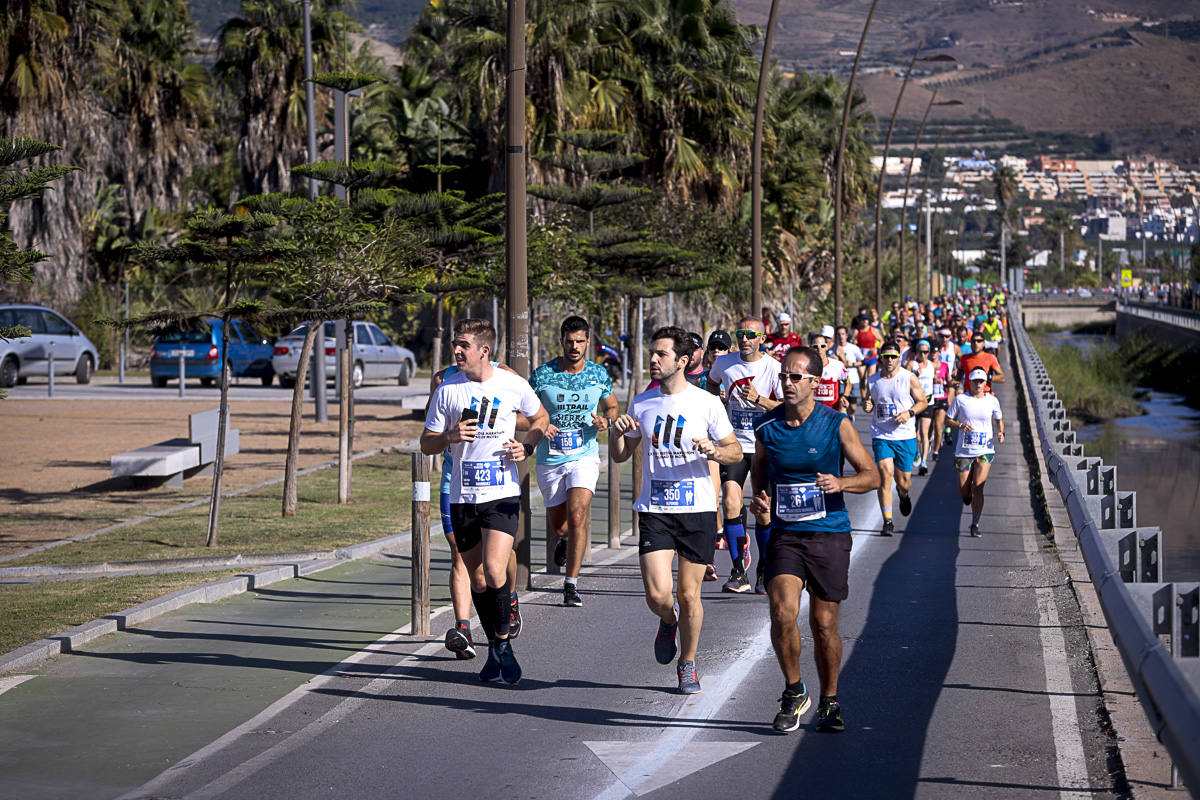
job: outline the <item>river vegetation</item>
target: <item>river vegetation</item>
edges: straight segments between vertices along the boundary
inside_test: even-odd
[[[7,224],[17,245],[47,252],[30,282],[2,287],[8,299],[41,300],[73,315],[102,348],[102,367],[114,361],[117,337],[90,320],[118,315],[124,283],[130,285],[134,317],[164,308],[204,309],[220,291],[198,272],[137,257],[140,251],[180,240],[194,212],[209,207],[235,213],[247,197],[304,194],[308,181],[292,172],[306,161],[301,4],[285,0],[243,0],[213,40],[199,41],[185,0],[29,0],[0,10],[0,136],[26,136],[62,147],[37,163],[78,165],[35,201],[14,208]],[[596,176],[632,201],[593,209],[553,201],[553,187],[531,200],[531,270],[543,275],[533,302],[569,302],[600,317],[612,313],[612,286],[650,277],[654,295],[677,290],[690,308],[740,309],[748,301],[750,145],[761,30],[739,23],[726,0],[529,0],[527,17],[527,122],[530,184],[581,189]],[[413,196],[425,196],[430,217],[407,227],[418,238],[447,219],[445,209],[475,208],[503,186],[506,3],[501,0],[443,0],[426,5],[408,33],[399,66],[375,57],[341,0],[312,0],[315,73],[327,76],[316,88],[318,161],[333,159],[333,97],[338,77],[373,76],[350,103],[349,161],[359,166],[350,204],[355,214],[376,225],[412,218]],[[834,215],[830,201],[845,84],[830,75],[771,73],[764,152],[766,302],[777,308],[793,289],[799,310],[814,313],[830,304]],[[494,265],[503,259],[503,230],[481,209],[478,224],[412,252],[431,260],[430,281],[453,273],[455,235],[471,239],[459,273],[487,274],[487,282],[442,283],[433,295],[457,309],[497,293]],[[845,211],[852,219],[871,202],[871,118],[856,93],[847,137]],[[872,280],[867,232],[846,225],[846,306],[870,300]],[[373,315],[391,332],[426,351],[417,319],[431,304],[410,299],[409,305]],[[630,266],[611,286],[583,280],[603,249],[611,257],[623,244]],[[603,159],[573,152],[573,133],[606,131]],[[885,292],[896,287],[894,255],[888,254]],[[590,157],[600,172],[577,168]]]

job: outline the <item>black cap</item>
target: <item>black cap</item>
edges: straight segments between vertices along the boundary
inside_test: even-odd
[[[719,348],[728,350],[732,348],[732,339],[727,331],[721,329],[717,329],[710,334],[708,340],[708,349]]]
[[[688,337],[693,347],[693,350],[704,348],[702,336],[698,333],[694,332],[689,332]]]

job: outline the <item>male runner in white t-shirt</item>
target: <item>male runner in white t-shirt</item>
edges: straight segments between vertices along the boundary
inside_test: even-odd
[[[782,398],[782,387],[779,379],[780,363],[760,350],[766,332],[762,322],[752,317],[743,317],[736,332],[738,351],[717,358],[712,367],[706,389],[715,396],[724,393],[728,407],[728,414],[744,456],[738,462],[719,468],[723,494],[724,532],[733,564],[729,579],[723,586],[723,591],[738,593],[749,591],[750,587],[746,574],[752,561],[746,535],[743,493],[755,447],[754,425],[762,415],[778,406]],[[765,552],[768,529],[756,526],[755,536],[760,556],[760,568],[757,572],[756,592],[765,594],[765,585],[762,580],[761,559]]]
[[[459,550],[471,577],[473,602],[489,643],[488,660],[480,674],[481,681],[500,680],[511,685],[517,683],[522,675],[509,641],[510,595],[507,580],[507,568],[517,527],[521,491],[516,464],[527,457],[544,435],[549,417],[528,383],[519,376],[494,368],[489,361],[495,345],[495,331],[488,320],[466,318],[455,325],[452,345],[458,372],[445,380],[433,394],[420,444],[422,452],[430,456],[450,448],[453,460],[450,490],[450,514]],[[530,419],[530,429],[524,444],[514,439],[518,412]]]
[[[630,459],[640,438],[643,458],[642,486],[634,508],[639,511],[639,553],[647,605],[661,619],[654,647],[656,661],[666,665],[679,653],[677,669],[679,691],[687,695],[701,692],[695,661],[703,615],[700,592],[707,566],[712,560],[715,547],[717,500],[709,469],[709,460],[728,465],[742,460],[742,450],[719,400],[686,380],[692,349],[684,329],[668,326],[653,333],[650,349],[650,375],[659,385],[636,396],[611,426],[616,435],[610,439],[613,461],[620,463]],[[671,567],[676,552],[679,556],[676,591],[673,599]],[[678,601],[678,616],[673,606]]]

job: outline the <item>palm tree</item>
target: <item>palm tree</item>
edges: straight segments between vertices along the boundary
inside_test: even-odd
[[[993,181],[995,198],[998,207],[1000,218],[1000,281],[1006,280],[1007,276],[1003,274],[1007,258],[1009,236],[1008,232],[1013,211],[1013,203],[1017,195],[1018,177],[1016,171],[1010,166],[1001,166],[994,172]]]

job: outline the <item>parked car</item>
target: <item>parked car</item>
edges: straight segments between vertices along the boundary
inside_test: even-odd
[[[188,329],[169,330],[160,335],[154,343],[150,366],[152,386],[165,387],[169,379],[179,379],[179,350],[184,350],[185,378],[198,378],[204,386],[211,386],[220,378],[222,365],[230,371],[230,377],[259,377],[264,386],[271,386],[275,373],[271,363],[273,349],[268,339],[246,322],[237,319],[231,322],[228,357],[221,358],[222,320],[215,318],[209,318]]]
[[[9,340],[0,339],[0,386],[10,387],[32,376],[48,376],[51,355],[53,355],[54,375],[74,375],[79,384],[88,384],[99,360],[97,348],[75,325],[53,310],[42,306],[14,304],[0,306],[0,329],[20,325],[28,327],[32,333],[28,336]]]
[[[353,324],[354,345],[352,365],[352,384],[356,388],[369,381],[396,379],[399,385],[408,385],[416,369],[415,355],[411,350],[397,345],[375,324],[356,320]],[[292,387],[295,383],[300,353],[310,323],[306,322],[275,342],[272,364],[282,386]],[[336,349],[335,322],[327,321],[324,325],[324,346],[326,375],[331,381],[336,371]]]

